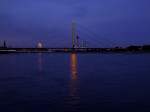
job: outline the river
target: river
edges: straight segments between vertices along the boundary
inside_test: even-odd
[[[98,53],[94,54],[90,54],[60,53],[36,53],[31,53],[27,54],[24,53],[20,54],[0,54],[0,111],[3,112],[108,112],[135,112],[139,111],[144,112],[150,112],[150,54],[146,53],[141,54],[123,53],[114,53],[102,54]]]

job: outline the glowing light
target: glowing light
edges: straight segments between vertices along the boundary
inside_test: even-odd
[[[40,41],[37,45],[38,48],[43,48],[43,45]]]

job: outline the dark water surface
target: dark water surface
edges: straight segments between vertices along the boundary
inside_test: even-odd
[[[0,54],[0,112],[135,112],[139,111],[144,112],[150,112],[150,54]]]

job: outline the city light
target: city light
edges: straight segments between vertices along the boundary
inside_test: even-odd
[[[43,48],[43,45],[40,41],[37,45],[38,48]]]

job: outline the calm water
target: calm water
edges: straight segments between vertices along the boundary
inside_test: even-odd
[[[0,112],[108,112],[135,112],[139,111],[144,112],[150,112],[150,54],[0,54]]]

